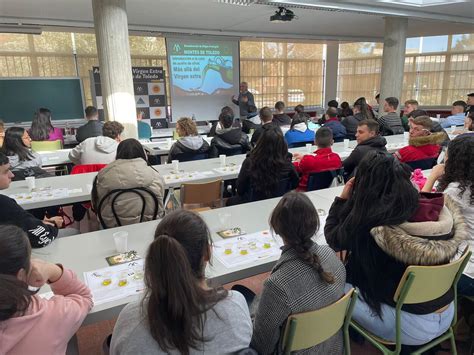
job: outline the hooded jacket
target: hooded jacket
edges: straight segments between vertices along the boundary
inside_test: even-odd
[[[324,127],[330,128],[333,134],[333,138],[336,140],[340,140],[345,138],[346,136],[346,129],[344,125],[340,122],[338,118],[330,118],[329,120],[328,118],[324,124]]]
[[[283,113],[281,114],[274,114],[273,118],[273,122],[279,126],[287,126],[291,125],[292,120],[291,119],[287,114]]]
[[[236,149],[240,146],[242,150],[240,154],[244,154],[251,149],[250,148],[248,137],[245,133],[242,132],[241,128],[226,128],[228,129],[217,130],[214,138],[212,139],[210,147],[209,157],[217,157],[221,154],[223,154],[228,150],[232,149]]]
[[[386,146],[387,142],[385,138],[381,136],[376,136],[371,138],[370,138],[365,141],[358,144],[352,152],[349,157],[344,160],[343,163],[344,170],[347,175],[353,175],[354,171],[367,152],[371,150],[387,152]]]
[[[284,136],[289,148],[293,147],[294,144],[301,143],[313,143],[315,136],[315,132],[307,128],[307,124],[303,122],[298,124],[297,124],[291,129],[286,132]]]
[[[42,164],[42,160],[40,155],[36,152],[30,151],[30,160],[26,160],[20,161],[19,156],[16,154],[8,157],[10,165],[10,167],[12,171],[16,170],[20,170],[37,167],[41,168]]]
[[[346,265],[347,275],[347,281],[357,287],[363,292],[370,294],[377,290],[381,302],[393,307],[395,304],[393,300],[394,295],[403,274],[408,266],[415,265],[434,266],[448,263],[455,257],[461,244],[467,237],[466,225],[459,207],[449,196],[445,195],[444,200],[444,205],[437,221],[415,222],[407,222],[394,226],[381,225],[371,229],[368,233],[361,232],[357,235],[346,233],[341,225],[347,216],[343,214],[343,207],[346,201],[337,197],[329,211],[324,230],[327,242],[334,250],[345,250],[349,252]],[[419,304],[407,304],[401,309],[414,314],[427,314],[432,313],[452,302],[454,296],[453,290],[449,290],[446,294],[435,300]],[[357,248],[365,248],[366,254],[371,256],[373,266],[368,273],[361,265],[368,261],[357,259],[351,252]]]
[[[134,159],[119,159],[111,163],[99,172],[94,182],[92,197],[94,207],[96,211],[100,202],[105,196],[109,192],[116,189],[126,189],[139,187],[148,189],[155,195],[158,201],[158,211],[157,218],[163,217],[164,213],[163,197],[164,193],[164,183],[162,178],[158,172],[148,165],[146,161],[141,158]],[[143,204],[139,196],[134,193],[125,193],[116,199],[115,204],[115,210],[123,226],[140,222],[140,217]],[[105,224],[109,228],[118,226],[112,211],[111,201],[115,194],[111,194],[104,203],[101,210],[101,214]],[[154,204],[152,197],[148,193],[140,191],[145,200],[145,209],[143,222],[153,220]]]
[[[89,138],[84,141],[71,150],[69,154],[69,158],[75,165],[94,164],[108,164],[115,160],[116,153],[118,142],[110,137],[100,136]]]
[[[169,152],[167,162],[170,163],[174,160],[177,160],[179,155],[183,154],[189,156],[200,154],[208,153],[210,148],[208,143],[200,136],[187,136],[181,138],[174,143]]]
[[[355,114],[344,118],[341,123],[345,126],[347,138],[354,140],[358,125],[362,120],[366,119],[366,117],[361,113],[359,112]]]
[[[89,120],[87,123],[78,128],[76,135],[76,140],[80,143],[84,141],[89,138],[93,137],[102,136],[103,122],[98,120]]]
[[[47,300],[36,295],[32,296],[31,303],[23,316],[11,318],[0,323],[0,354],[16,355],[33,354],[64,355],[69,341],[79,328],[93,305],[92,296],[88,287],[70,270],[64,269],[62,276],[57,281],[49,284],[55,296]]]
[[[433,133],[427,136],[413,137],[409,138],[409,145],[401,149],[393,154],[402,162],[408,162],[422,160],[430,158],[437,158],[441,149],[441,145],[446,138],[446,134],[443,132],[439,132],[437,133]]]

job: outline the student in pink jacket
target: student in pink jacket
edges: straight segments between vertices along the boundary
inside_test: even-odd
[[[66,353],[67,343],[81,325],[84,319],[93,305],[91,292],[85,284],[79,280],[72,271],[61,266],[39,260],[31,259],[31,247],[25,233],[17,227],[3,224],[0,229],[0,355],[44,354],[53,355]],[[28,285],[34,287],[42,287],[45,283],[49,284],[54,294],[49,300],[43,299],[28,289]]]
[[[35,114],[33,118],[31,128],[29,131],[30,136],[33,141],[51,141],[60,140],[63,146],[64,144],[64,139],[63,134],[61,129],[53,126],[51,121],[52,119],[51,111],[46,108],[40,108]]]

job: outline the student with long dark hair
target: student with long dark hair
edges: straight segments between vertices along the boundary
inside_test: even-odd
[[[164,181],[160,174],[152,167],[148,165],[147,157],[142,145],[138,140],[131,138],[123,141],[118,145],[117,150],[116,160],[109,164],[98,173],[93,185],[92,196],[92,203],[97,211],[100,201],[111,191],[116,189],[145,188],[153,194],[154,194],[158,202],[158,219],[164,215],[163,197],[164,193]],[[153,219],[155,204],[153,197],[147,192],[138,190],[143,197],[143,201],[137,193],[124,193],[115,200],[115,211],[120,220],[122,225],[134,224],[140,222],[140,218],[143,205],[145,203],[144,221],[148,221]],[[100,211],[104,222],[109,229],[118,226],[112,207],[112,201],[116,194],[112,194],[104,201],[103,206]]]
[[[281,341],[288,316],[292,314],[320,309],[334,303],[344,295],[345,270],[343,265],[331,248],[317,244],[313,240],[320,227],[319,217],[313,204],[305,194],[294,192],[289,192],[283,197],[275,208],[270,218],[270,226],[274,233],[278,234],[283,240],[284,244],[280,258],[274,266],[269,278],[265,281],[261,297],[253,302],[258,304],[251,307],[256,309],[251,347],[261,354],[281,354]],[[320,354],[342,354],[343,350],[342,332],[340,331],[326,341],[310,349],[305,349],[303,353]]]
[[[411,172],[410,168],[388,153],[369,151],[360,163],[354,178],[348,181],[340,197],[336,197],[327,217],[325,228],[325,236],[328,243],[334,250],[347,250],[346,264],[348,288],[357,287],[362,295],[355,306],[353,318],[372,333],[389,341],[395,341],[395,324],[394,295],[403,274],[409,265],[438,265],[448,263],[456,254],[459,246],[466,236],[465,227],[459,207],[447,196],[432,194],[420,195],[410,180]],[[401,316],[401,342],[406,345],[422,345],[444,333],[450,325],[454,314],[453,297],[453,290],[449,290],[446,294],[435,300],[418,304],[404,305]]]
[[[111,354],[207,354],[232,353],[248,347],[251,338],[252,328],[248,307],[243,296],[238,292],[212,288],[207,285],[205,278],[205,268],[211,257],[211,243],[209,230],[201,217],[193,212],[182,210],[171,213],[163,218],[156,229],[154,238],[147,252],[145,263],[145,295],[142,301],[130,303],[122,310],[114,329],[111,346]]]
[[[31,151],[31,139],[27,131],[21,127],[11,127],[6,130],[4,142],[2,149],[3,153],[9,158],[11,171],[19,170],[31,168],[41,168],[42,164],[41,158],[39,154]]]
[[[290,189],[294,189],[298,184],[299,178],[295,168],[291,162],[291,154],[288,153],[288,149],[281,130],[277,125],[265,125],[255,147],[249,154],[243,163],[237,179],[237,195],[231,198],[227,201],[227,205],[231,205],[270,198],[280,196],[284,193],[283,189],[288,186]],[[287,184],[282,184],[283,180],[287,180]]]
[[[70,270],[58,264],[53,264],[39,260],[31,259],[31,247],[25,233],[18,227],[7,225],[0,225],[0,352],[4,354],[65,354],[68,342],[78,329],[93,305],[92,296],[88,287]],[[40,287],[48,283],[54,294],[53,298],[47,299],[37,296],[34,291],[29,290],[28,286]]]
[[[50,109],[45,108],[40,108],[35,114],[33,118],[31,127],[29,133],[33,141],[51,141],[60,140],[64,145],[64,139],[62,131],[60,128],[54,128],[51,121],[52,118]]]
[[[440,181],[436,189],[443,192],[448,195],[459,204],[467,226],[468,234],[468,240],[471,250],[474,250],[474,145],[474,135],[470,134],[466,134],[457,137],[449,143],[447,151],[444,160],[446,164],[439,164],[433,168],[422,190],[430,193],[436,181]],[[474,256],[472,256],[458,284],[458,293],[463,295],[474,296]]]

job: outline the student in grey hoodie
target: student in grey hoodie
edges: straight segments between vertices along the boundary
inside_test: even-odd
[[[174,143],[169,152],[168,157],[168,164],[173,160],[187,161],[190,160],[197,160],[197,158],[207,158],[208,152],[210,148],[208,142],[203,139],[198,133],[195,122],[191,118],[183,117],[176,122],[176,131],[179,137],[179,139]]]
[[[104,124],[102,131],[102,136],[88,138],[69,152],[69,158],[75,165],[100,164],[108,164],[115,160],[116,152],[118,144],[121,140],[121,135],[124,129],[123,125],[115,121],[109,121]]]

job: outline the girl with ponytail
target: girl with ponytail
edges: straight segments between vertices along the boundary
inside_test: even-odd
[[[92,306],[92,296],[87,286],[80,281],[72,271],[64,268],[60,265],[53,264],[39,260],[31,259],[31,247],[25,232],[16,226],[0,225],[0,354],[65,354],[68,342],[80,326]],[[45,283],[49,283],[54,296],[47,300],[39,297],[27,287],[42,287]]]
[[[117,321],[112,337],[111,354],[211,354],[232,353],[247,348],[250,342],[252,326],[245,298],[239,292],[212,288],[207,285],[205,278],[205,268],[211,257],[211,245],[210,234],[206,224],[200,216],[190,211],[179,210],[171,213],[163,218],[156,229],[154,240],[149,247],[145,262],[145,295],[141,302],[131,303],[124,308]]]
[[[289,315],[297,313],[315,310],[325,307],[337,301],[344,294],[345,276],[345,268],[330,247],[317,245],[313,240],[319,228],[319,217],[313,204],[305,194],[293,191],[283,196],[270,217],[270,228],[282,238],[284,243],[281,256],[274,267],[269,278],[265,281],[263,291],[257,305],[254,323],[254,332],[252,337],[251,346],[261,354],[268,354],[281,353],[280,341],[284,333],[284,326]],[[338,332],[328,340],[310,349],[305,349],[312,354],[342,354],[343,350],[342,332]]]

